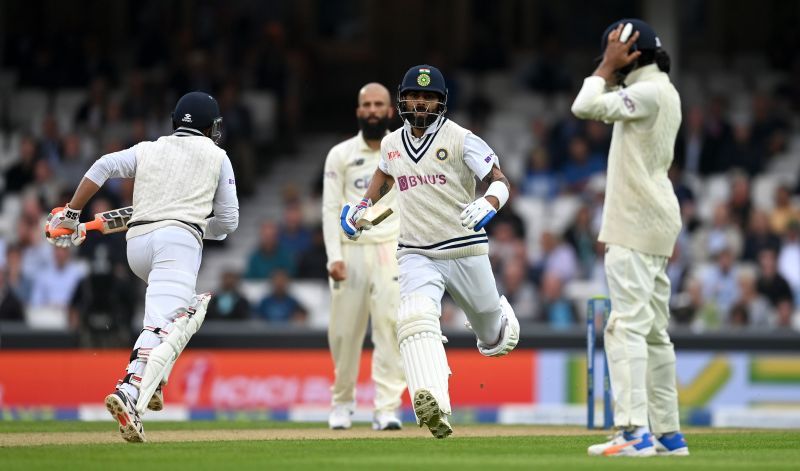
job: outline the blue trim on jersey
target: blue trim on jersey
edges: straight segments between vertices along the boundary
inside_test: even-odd
[[[406,129],[402,129],[401,134],[401,139],[406,152],[415,163],[418,163],[424,155],[429,149],[447,119],[443,117],[438,127],[435,132],[427,135],[418,148],[413,146],[411,138],[407,136],[407,132]]]
[[[488,243],[488,236],[485,234],[476,234],[478,235],[473,235],[455,238],[426,246],[417,246],[407,245],[399,243],[397,247],[401,249],[406,248],[425,250],[434,249],[440,250],[453,248],[452,246],[442,247],[448,244],[464,241],[470,241],[466,243],[458,245],[457,247],[462,247],[466,245],[470,245],[480,243]]]

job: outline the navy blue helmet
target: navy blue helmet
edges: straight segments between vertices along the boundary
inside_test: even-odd
[[[218,103],[211,95],[203,92],[195,91],[186,94],[179,99],[172,114],[173,130],[181,127],[190,128],[205,132],[206,129],[211,129],[210,138],[217,144],[221,136],[221,129],[222,119]]]
[[[622,19],[614,22],[605,30],[601,39],[601,54],[605,52],[609,34],[621,24],[631,23],[633,28],[633,32],[639,31],[639,36],[636,41],[632,46],[630,52],[641,50],[655,50],[661,48],[661,42],[654,29],[647,23],[639,19]]]
[[[438,68],[425,64],[412,67],[406,72],[398,88],[397,107],[400,117],[413,127],[426,128],[446,112],[446,108],[448,92],[443,75]],[[406,108],[406,94],[411,91],[430,91],[436,93],[440,98],[435,110],[410,110]]]

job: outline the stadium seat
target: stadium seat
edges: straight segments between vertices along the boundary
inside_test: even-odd
[[[59,128],[62,132],[71,132],[74,126],[74,118],[78,109],[87,97],[87,91],[84,89],[62,89],[58,90],[54,98],[53,111],[58,122]]]
[[[43,118],[47,111],[49,99],[47,93],[40,89],[29,88],[31,89],[21,89],[13,93],[10,98],[9,103],[8,114],[10,122],[13,126],[20,129],[24,132],[29,131],[33,131]]]
[[[273,93],[259,90],[244,90],[241,95],[241,101],[249,110],[252,116],[254,129],[259,130],[255,134],[255,139],[261,143],[265,143],[270,141],[275,137],[277,126],[278,101]]]

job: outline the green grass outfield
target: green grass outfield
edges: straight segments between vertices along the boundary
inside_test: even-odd
[[[458,425],[452,438],[436,441],[424,431],[407,425],[402,432],[373,432],[364,424],[346,432],[331,432],[322,424],[231,422],[146,423],[149,442],[145,444],[127,444],[120,439],[111,422],[0,422],[0,466],[1,470],[133,470],[166,469],[171,471],[194,470],[265,470],[314,469],[318,471],[365,469],[372,471],[398,469],[462,470],[551,469],[619,469],[645,466],[649,469],[796,469],[800,466],[800,431],[770,431],[690,429],[687,434],[692,455],[688,457],[656,457],[647,459],[646,464],[637,459],[587,457],[586,447],[605,438],[604,432],[591,433],[578,427],[551,427]]]

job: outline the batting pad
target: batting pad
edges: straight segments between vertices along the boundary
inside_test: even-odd
[[[166,329],[168,333],[162,344],[152,349],[145,367],[142,377],[139,396],[135,407],[140,414],[144,413],[152,396],[166,374],[188,343],[191,337],[198,331],[204,320],[209,302],[211,298],[210,293],[203,293],[197,297],[195,304],[179,317]]]
[[[409,392],[413,396],[414,392],[420,389],[427,389],[436,399],[443,413],[451,415],[451,410],[448,386],[450,372],[444,348],[437,305],[431,298],[422,295],[412,294],[401,299],[398,315],[398,339]]]

